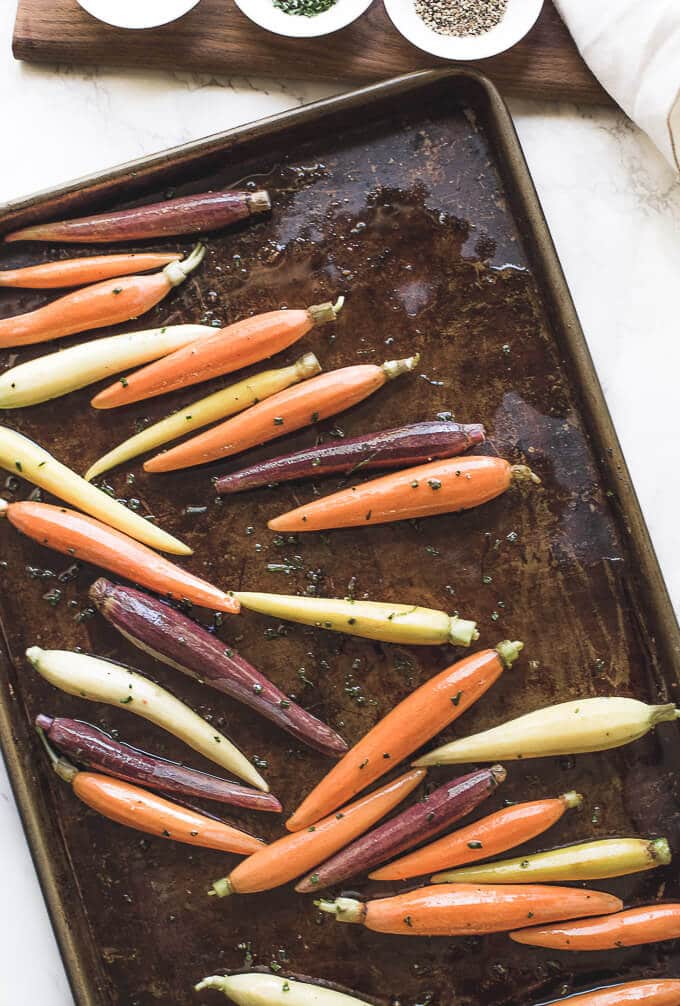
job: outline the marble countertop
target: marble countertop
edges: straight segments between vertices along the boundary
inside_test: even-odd
[[[680,544],[675,504],[680,495],[679,420],[675,399],[680,361],[678,298],[680,266],[680,182],[646,138],[618,111],[514,100],[510,107],[586,334],[676,609],[680,610]],[[0,0],[0,85],[5,146],[0,174],[0,203],[71,178],[322,97],[343,89],[339,86],[222,78],[196,74],[131,73],[66,67],[36,68],[14,63],[9,52],[14,6],[13,0]],[[4,770],[0,763],[0,1002],[20,1004],[37,994],[42,1006],[74,1006]]]

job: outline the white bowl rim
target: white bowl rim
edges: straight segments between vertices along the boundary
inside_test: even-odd
[[[544,0],[508,0],[507,10],[501,22],[491,30],[480,35],[470,36],[448,36],[436,32],[425,24],[415,10],[415,0],[384,0],[384,6],[393,25],[405,38],[418,48],[441,58],[460,61],[485,59],[505,51],[519,42],[534,27],[544,5]]]
[[[93,17],[114,27],[130,29],[145,29],[159,26],[176,20],[188,12],[198,4],[201,0],[77,0],[80,6]]]
[[[329,10],[311,17],[288,14],[273,5],[272,0],[233,0],[241,12],[261,28],[277,35],[294,38],[309,38],[327,35],[346,27],[363,14],[374,0],[337,0]]]

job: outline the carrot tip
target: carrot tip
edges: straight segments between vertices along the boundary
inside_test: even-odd
[[[207,892],[209,896],[217,896],[221,898],[231,895],[235,893],[231,883],[227,876],[216,881],[212,884],[211,889]]]
[[[336,921],[348,923],[361,923],[365,915],[365,906],[360,902],[351,898],[339,897],[333,901],[322,899],[317,900],[313,903],[321,911],[335,916]]]
[[[583,795],[575,791],[571,791],[562,795],[562,799],[565,805],[568,809],[577,808],[581,806],[583,802]]]
[[[387,380],[392,380],[406,373],[412,372],[418,365],[420,361],[420,354],[416,352],[413,356],[403,359],[387,361],[383,363],[381,368]]]
[[[520,641],[515,641],[503,640],[497,645],[496,650],[500,658],[506,669],[510,669],[518,658],[520,653],[524,647],[524,643]]]
[[[320,304],[312,305],[308,308],[308,313],[310,317],[315,325],[322,325],[335,320],[342,309],[345,300],[344,296],[339,296],[335,302],[324,302]]]
[[[450,619],[448,642],[452,645],[456,646],[470,646],[472,642],[478,640],[480,635],[475,621],[467,620],[454,615]]]
[[[206,989],[213,989],[221,991],[226,994],[227,988],[227,976],[209,976],[197,983],[194,987],[194,991],[202,991]]]
[[[271,199],[267,190],[258,190],[247,195],[247,202],[250,214],[263,213],[271,210]]]
[[[510,467],[512,476],[514,482],[530,482],[536,485],[541,485],[541,480],[527,465],[514,465]]]

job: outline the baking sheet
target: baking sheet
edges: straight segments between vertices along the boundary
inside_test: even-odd
[[[276,359],[287,362],[311,348],[327,370],[354,362],[376,362],[421,351],[422,369],[333,420],[252,453],[247,461],[325,439],[451,413],[460,421],[486,423],[492,451],[532,465],[544,482],[533,494],[514,492],[476,511],[419,522],[282,539],[265,528],[268,518],[339,483],[294,484],[215,501],[210,477],[237,463],[163,476],[146,476],[138,464],[125,465],[104,479],[116,492],[195,547],[188,568],[224,586],[342,596],[346,592],[453,609],[480,621],[483,646],[508,636],[527,642],[522,661],[442,739],[561,699],[614,692],[657,701],[677,699],[680,636],[564,281],[507,112],[492,85],[476,74],[455,70],[397,79],[215,137],[0,210],[0,233],[30,220],[227,184],[267,185],[275,199],[272,217],[211,237],[202,271],[146,316],[140,327],[203,319],[224,325],[246,314],[348,294],[339,324],[320,329]],[[141,667],[212,720],[250,754],[264,760],[272,789],[290,812],[330,763],[239,706],[139,654],[88,609],[87,590],[98,571],[84,566],[75,580],[58,581],[70,563],[2,526],[0,532],[3,589],[1,614],[6,653],[0,685],[0,736],[78,1006],[218,1003],[218,993],[192,994],[192,983],[207,973],[251,963],[342,982],[362,994],[411,1006],[523,1006],[603,983],[646,975],[680,975],[680,958],[672,945],[566,957],[514,945],[502,935],[482,940],[389,938],[335,923],[289,889],[219,902],[204,893],[236,860],[138,835],[95,816],[50,774],[30,726],[37,711],[92,720],[134,744],[208,768],[182,745],[126,713],[63,696],[32,674],[21,656],[27,645],[82,648]],[[448,647],[405,648],[357,640],[247,615],[218,625],[219,635],[352,743],[410,689],[463,654]],[[509,779],[482,814],[510,799],[538,798],[576,788],[586,794],[585,808],[564,818],[543,844],[616,834],[669,834],[677,852],[677,728],[671,725],[629,748],[603,755],[510,765]],[[78,471],[141,424],[195,399],[207,386],[110,413],[90,410],[88,389],[61,401],[6,414],[7,423],[38,440]],[[636,900],[679,894],[674,868],[597,886]],[[74,251],[11,244],[0,251],[1,268]],[[271,839],[282,831],[274,816],[233,813],[230,818]],[[37,306],[42,294],[2,291],[0,315]],[[5,499],[27,498],[32,488],[13,475],[3,482]],[[153,246],[190,248],[190,241],[158,242]],[[356,881],[361,892],[393,889]],[[56,588],[63,593],[56,606],[43,596]],[[457,773],[432,771],[433,783]],[[44,347],[17,353],[25,361]]]

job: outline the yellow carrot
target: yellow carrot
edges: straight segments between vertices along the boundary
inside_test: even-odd
[[[623,876],[648,870],[671,863],[671,850],[665,837],[650,841],[634,838],[615,838],[582,843],[508,860],[467,866],[434,875],[431,882],[500,884],[587,881]]]
[[[479,638],[476,623],[445,612],[413,605],[349,599],[338,599],[239,591],[235,593],[244,608],[279,619],[283,619],[332,631],[388,642],[416,645],[438,645],[445,644],[467,646]]]
[[[177,350],[197,339],[214,334],[212,326],[184,324],[137,331],[92,340],[27,361],[4,372],[0,377],[0,409],[20,408],[42,403],[62,396],[132,367],[150,362]]]
[[[242,380],[193,403],[141,431],[110,451],[91,466],[84,477],[89,481],[108,470],[133,458],[140,454],[216,421],[238,413],[288,387],[320,372],[321,367],[314,353],[307,353],[290,366],[268,370]]]
[[[132,511],[106,493],[87,482],[37,444],[21,434],[4,426],[0,426],[0,467],[33,483],[108,525],[153,548],[179,555],[191,555],[192,549]]]

